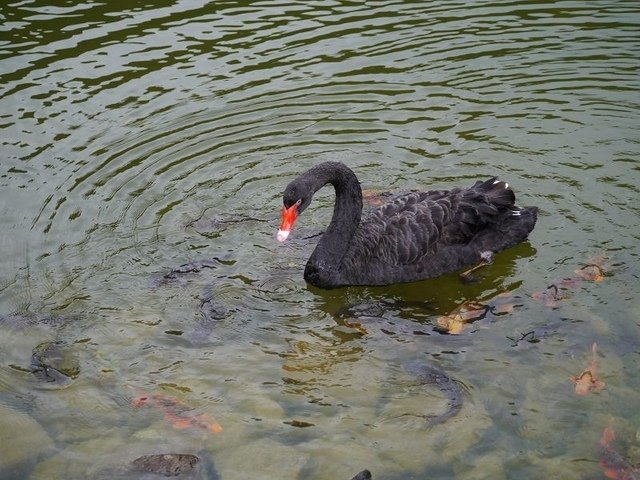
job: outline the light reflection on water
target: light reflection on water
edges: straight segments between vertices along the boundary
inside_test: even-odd
[[[266,2],[164,2],[160,5],[97,3],[56,6],[37,0],[0,6],[0,122],[3,158],[0,164],[0,293],[1,334],[0,403],[5,431],[21,431],[24,443],[1,440],[0,473],[31,478],[132,476],[116,468],[145,453],[190,452],[209,462],[198,474],[226,478],[349,478],[366,467],[378,478],[588,478],[600,475],[598,440],[612,416],[621,454],[637,464],[639,322],[638,281],[638,89],[640,9],[632,2],[416,2],[270,4]],[[410,285],[320,291],[302,282],[303,264],[330,215],[332,194],[320,193],[287,246],[274,243],[283,186],[298,173],[323,160],[343,160],[353,168],[366,188],[401,190],[469,184],[475,179],[498,174],[513,185],[521,204],[541,207],[540,220],[528,243],[501,254],[477,284],[462,285],[455,275]],[[63,340],[81,365],[81,375],[69,388],[44,389],[28,371],[34,346],[55,340]],[[463,387],[464,405],[459,415],[427,431],[418,414],[439,414],[447,403],[440,390],[420,387],[402,366],[420,359],[443,369]],[[133,408],[132,399],[153,392],[165,394],[218,421],[225,430],[216,435],[197,428],[175,429],[156,408]],[[456,336],[435,333],[435,322],[468,300],[486,301],[509,290],[515,296],[513,312],[486,315]],[[555,308],[532,297],[602,252],[609,257],[603,282],[579,282]],[[578,398],[569,379],[587,367],[592,342],[597,343],[604,391]],[[219,264],[166,282],[153,282],[181,264],[215,258]],[[209,292],[225,312],[211,322],[202,314]],[[339,313],[354,305],[360,326]],[[537,342],[513,342],[533,330]],[[297,429],[293,420],[314,425]]]

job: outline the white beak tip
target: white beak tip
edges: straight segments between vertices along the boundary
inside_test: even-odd
[[[278,241],[283,242],[287,239],[290,233],[290,230],[278,230],[276,237]]]

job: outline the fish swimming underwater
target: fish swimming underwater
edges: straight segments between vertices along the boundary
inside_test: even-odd
[[[575,385],[575,390],[576,394],[583,396],[588,394],[590,392],[600,392],[606,384],[598,378],[597,346],[595,341],[592,346],[592,358],[591,362],[581,374],[577,376],[571,376],[570,379]]]
[[[463,394],[461,389],[457,382],[446,374],[443,370],[435,366],[417,362],[405,365],[405,369],[417,378],[421,384],[438,388],[447,398],[447,410],[443,413],[439,415],[427,415],[424,417],[428,419],[427,428],[443,423],[460,412],[463,404]]]
[[[177,429],[183,429],[193,427],[208,431],[212,433],[219,433],[223,431],[222,426],[212,417],[206,413],[192,414],[193,408],[178,400],[172,397],[159,394],[154,394],[150,395],[141,395],[135,398],[132,402],[133,407],[140,407],[146,405],[151,405],[164,413],[164,419],[171,424]]]
[[[613,447],[612,443],[615,438],[615,434],[611,422],[604,430],[600,440],[600,444],[602,448],[601,452],[600,465],[604,470],[605,477],[615,480],[640,480],[640,465],[634,465],[622,455]]]

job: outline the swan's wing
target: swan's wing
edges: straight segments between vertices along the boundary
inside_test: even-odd
[[[499,212],[513,205],[515,197],[506,184],[495,179],[490,179],[484,182],[479,181],[469,189],[454,189],[450,191],[437,191],[413,193],[401,196],[377,209],[361,225],[356,243],[362,246],[362,252],[370,258],[375,258],[391,265],[406,265],[415,263],[425,256],[434,254],[440,245],[453,245],[466,243],[479,231],[495,220]]]
[[[446,230],[458,211],[461,198],[459,191],[412,193],[398,197],[393,201],[378,208],[366,219],[361,224],[353,243],[359,247],[361,255],[393,265],[401,265],[413,263],[425,255],[434,252],[437,244],[445,234],[452,235]]]

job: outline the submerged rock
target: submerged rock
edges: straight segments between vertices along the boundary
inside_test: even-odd
[[[227,449],[224,454],[216,458],[216,468],[222,479],[234,479],[238,478],[245,479],[293,479],[316,478],[303,476],[303,469],[309,464],[311,457],[310,453],[291,445],[285,445],[271,438],[262,438],[253,442],[244,444],[243,448]]]
[[[372,478],[371,472],[369,470],[365,469],[354,476],[351,480],[371,480]]]
[[[24,413],[4,405],[0,404],[0,447],[2,452],[0,456],[0,478],[23,478],[20,473],[22,468],[32,466],[39,456],[53,449],[54,443],[47,433],[36,420]]]
[[[177,476],[191,474],[195,469],[200,460],[197,456],[190,454],[166,453],[162,454],[146,455],[139,457],[132,461],[132,465],[133,469],[141,472],[152,473],[167,476]]]

